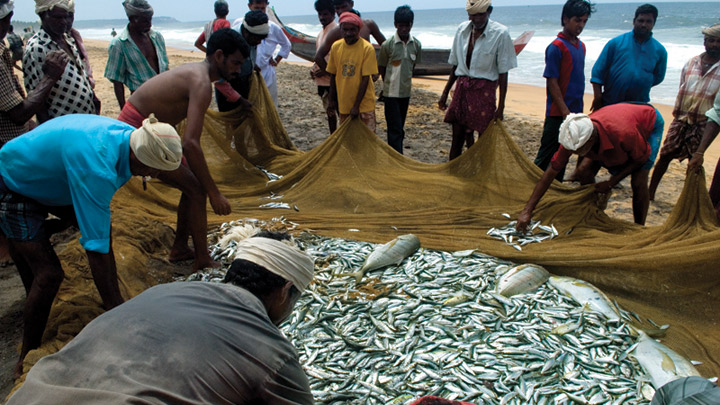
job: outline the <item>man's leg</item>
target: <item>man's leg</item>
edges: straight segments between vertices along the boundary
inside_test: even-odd
[[[649,194],[648,187],[649,169],[643,169],[641,168],[632,173],[631,178],[631,185],[633,193],[632,201],[634,220],[634,222],[641,225],[645,224],[647,214],[649,205]]]
[[[537,153],[534,163],[542,170],[546,170],[560,145],[558,139],[559,133],[559,129],[563,121],[563,117],[552,117],[550,116],[545,118],[540,146]],[[563,168],[556,177],[557,180],[562,182],[564,178],[565,168]]]
[[[656,190],[662,178],[666,172],[672,159],[671,155],[663,155],[661,154],[657,162],[655,163],[650,183],[648,192],[649,200],[654,200]]]
[[[409,97],[405,98],[398,98],[399,105],[400,121],[400,127],[402,135],[401,140],[401,151],[404,147],[404,139],[405,133],[404,128],[408,111],[410,98]]]
[[[449,160],[452,160],[461,155],[463,148],[463,144],[466,139],[466,128],[461,125],[457,123],[452,123],[452,141],[450,150],[449,155]]]
[[[32,263],[32,268],[24,268],[20,273],[30,271],[34,277],[26,301],[23,314],[24,322],[23,342],[19,359],[14,370],[14,378],[18,379],[22,375],[24,359],[30,350],[39,348],[47,322],[52,303],[63,280],[64,274],[59,260],[47,238],[35,241],[21,241],[11,240],[10,242],[13,246],[13,250],[18,256],[17,264],[19,269],[27,263]]]
[[[318,94],[320,97],[327,117],[329,129],[331,134],[335,132],[337,128],[337,116],[336,111],[329,109],[330,90],[329,86],[318,86]]]
[[[572,176],[583,185],[590,184],[594,184],[596,179],[595,178],[601,166],[599,162],[592,160],[594,159],[585,158],[578,166]]]
[[[385,97],[384,102],[384,107],[385,117],[387,124],[387,144],[401,154],[403,153],[403,134],[400,99],[392,97]]]
[[[161,172],[158,178],[162,181],[182,191],[182,195],[178,207],[176,237],[169,256],[170,261],[177,261],[186,260],[194,257],[194,269],[200,269],[208,267],[219,267],[219,264],[210,258],[207,245],[207,218],[206,203],[207,197],[198,180],[187,166],[183,165],[171,172]],[[194,252],[188,245],[188,236],[193,238]]]

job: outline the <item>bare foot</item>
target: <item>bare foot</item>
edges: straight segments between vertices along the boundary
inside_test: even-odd
[[[194,263],[193,268],[195,270],[201,270],[207,268],[219,268],[222,266],[220,262],[215,261],[208,259],[207,261],[197,262]]]
[[[188,247],[183,248],[185,249],[177,249],[177,250],[173,248],[170,252],[169,257],[169,261],[172,263],[190,260],[195,260],[195,254],[194,250]]]
[[[16,364],[14,369],[13,372],[13,381],[17,380],[18,379],[22,376],[23,372],[23,363],[24,359],[20,359]]]

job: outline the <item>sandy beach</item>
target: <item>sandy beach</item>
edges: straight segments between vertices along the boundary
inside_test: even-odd
[[[300,150],[307,151],[322,143],[329,135],[317,89],[309,75],[310,65],[302,63],[281,63],[278,68],[279,98],[279,114],[291,139]],[[423,78],[415,80],[406,126],[405,155],[421,162],[438,163],[447,161],[451,138],[450,125],[443,122],[444,113],[437,108],[437,100],[445,84],[445,78]],[[11,389],[12,368],[16,360],[22,331],[22,311],[25,295],[15,266],[0,268],[0,289],[4,292],[0,297],[0,400],[4,399]],[[504,123],[512,137],[531,160],[535,157],[542,131],[545,106],[545,88],[511,83],[508,93]],[[661,225],[668,216],[682,190],[686,164],[673,161],[657,192],[655,201],[651,202],[646,225]],[[102,115],[116,118],[120,112],[111,83],[103,77],[107,54],[107,43],[102,41],[86,41],[96,82],[96,92],[102,103]],[[606,212],[612,216],[632,222],[631,191],[628,177],[615,188]],[[198,51],[168,49],[171,68],[186,63],[202,60],[205,56]],[[706,153],[705,168],[708,185],[720,153],[720,147],[717,142]],[[376,110],[378,121],[377,136],[386,141],[386,127],[382,102],[378,104]],[[672,118],[672,106],[656,105],[665,118],[667,127]],[[590,106],[592,96],[586,95],[585,105]],[[607,172],[601,171],[601,177],[608,177]]]

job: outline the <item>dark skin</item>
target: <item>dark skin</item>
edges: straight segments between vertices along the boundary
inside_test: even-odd
[[[65,33],[71,30],[74,18],[73,14],[59,7],[54,7],[52,10],[40,13],[41,25],[51,38],[66,54],[66,64],[74,59],[74,55],[71,47],[65,39]],[[44,101],[43,105],[36,111],[36,115],[39,122],[42,123],[50,119]]]
[[[207,41],[210,38],[205,38],[205,39],[204,43],[199,37],[194,44],[195,47],[205,53],[208,51],[204,45]],[[225,18],[229,12],[228,7],[223,7],[216,12],[216,19]]]
[[[155,73],[159,73],[159,62],[156,49],[150,38],[149,34],[152,24],[152,16],[133,16],[129,18],[128,30],[131,39],[139,49]],[[112,81],[116,98],[121,109],[125,106],[125,88],[123,82]]]
[[[701,74],[704,76],[711,67],[720,60],[720,38],[705,35],[704,40],[705,52],[701,56]],[[663,155],[661,154],[655,164],[649,188],[650,201],[654,200],[656,191],[659,184],[669,165],[672,160],[672,156]],[[705,149],[700,152],[704,153]]]
[[[700,171],[704,161],[704,153],[720,132],[720,125],[712,120],[708,120],[701,143],[697,151],[693,155],[688,165],[687,172],[690,173],[694,171]],[[716,211],[716,215],[720,220],[720,205],[715,207]]]
[[[359,117],[359,109],[366,92],[371,77],[369,76],[362,76],[361,82],[359,86],[355,101],[349,113],[352,118]],[[359,27],[353,24],[347,23],[342,23],[341,26],[345,42],[349,45],[353,45],[360,39],[359,34]],[[337,90],[335,80],[335,75],[331,75],[330,109],[337,110]]]
[[[321,70],[315,74],[319,76],[328,74],[325,70],[327,63],[324,57],[329,53],[333,43],[338,40],[344,38],[340,25],[331,30],[324,39],[322,44],[316,53],[315,62]],[[376,23],[372,20],[368,19],[363,19],[363,25],[359,31],[359,37],[369,42],[371,35],[378,44],[382,44],[386,39],[379,29]],[[344,12],[352,10],[354,6],[354,1],[347,1],[334,7],[338,17]]]
[[[451,148],[449,154],[449,160],[452,160],[462,153],[463,141],[468,149],[474,144],[474,138],[473,131],[458,123],[452,123],[452,137]],[[466,65],[470,66],[474,45],[477,40],[484,32],[487,26],[492,11],[490,8],[487,12],[475,14],[468,14],[468,18],[472,22],[473,30],[470,40],[466,57]],[[498,85],[499,91],[498,104],[494,118],[498,120],[502,120],[504,116],[504,110],[508,84],[508,73],[501,73],[498,78]],[[457,67],[456,65],[452,71],[444,90],[438,103],[438,107],[444,111],[447,109],[447,100],[450,91],[457,79],[456,71]]]
[[[323,27],[325,27],[329,24],[334,21],[335,13],[331,10],[319,10],[318,13],[318,18]],[[326,113],[329,129],[331,134],[334,133],[337,128],[337,118],[336,111],[328,106]],[[325,76],[327,73],[324,74],[315,67],[310,73],[312,78]]]
[[[24,101],[5,113],[16,125],[22,125],[26,123],[35,115],[41,111],[45,111],[45,102],[57,80],[59,80],[63,73],[69,60],[66,53],[55,51],[48,54],[43,66],[43,71],[45,75],[33,91],[29,92]],[[8,31],[13,14],[12,12],[7,16],[0,20],[0,40],[4,39]]]
[[[64,277],[62,266],[50,242],[49,237],[53,231],[58,231],[75,222],[74,211],[69,213],[72,219],[65,222],[63,226],[53,229],[47,226],[45,237],[30,241],[9,240],[11,255],[19,271],[27,296],[23,312],[24,325],[23,340],[20,355],[13,372],[13,379],[19,378],[23,372],[23,361],[29,351],[39,347],[48,319],[52,304]],[[95,284],[102,299],[104,308],[108,310],[125,302],[119,290],[116,263],[114,257],[111,239],[108,253],[86,251],[88,262]],[[145,165],[138,160],[131,149],[129,156],[131,174],[139,176],[158,176],[160,171]]]
[[[128,100],[146,117],[153,112],[160,121],[175,125],[187,118],[187,124],[183,140],[183,152],[189,166],[182,165],[175,171],[161,173],[158,179],[182,191],[178,212],[176,238],[170,253],[170,261],[194,259],[193,268],[218,267],[220,264],[211,259],[207,247],[207,219],[206,206],[208,196],[214,212],[218,215],[228,215],[231,211],[230,202],[218,189],[210,174],[200,143],[205,114],[212,100],[212,83],[222,78],[230,80],[238,76],[245,59],[239,50],[232,54],[226,56],[220,49],[201,62],[184,64],[154,77],[142,85]],[[194,250],[189,247],[189,236],[193,237]]]
[[[288,318],[291,313],[294,306],[301,295],[298,290],[292,289],[293,285],[292,283],[288,281],[282,287],[275,290],[266,296],[260,298],[267,312],[270,319],[273,324],[279,326],[282,322]]]
[[[579,41],[578,37],[583,30],[589,18],[587,14],[583,16],[563,17],[563,33],[570,41],[573,45],[577,45]],[[559,78],[551,77],[546,79],[547,90],[551,97],[554,104],[560,108],[563,117],[567,116],[570,112],[564,100],[564,96],[559,84],[558,79]]]
[[[640,43],[647,41],[651,37],[653,28],[655,23],[655,20],[652,14],[639,14],[633,21],[633,34],[636,41]],[[603,107],[602,95],[603,89],[603,84],[592,83],[594,96],[592,105],[590,111],[595,111]]]
[[[631,185],[633,192],[633,213],[635,223],[644,225],[647,214],[649,203],[647,188],[649,170],[640,169],[646,161],[630,161],[616,174],[606,181],[598,183],[595,182],[595,176],[600,168],[600,163],[591,159],[584,158],[576,170],[575,177],[583,184],[595,184],[595,192],[602,194],[607,193],[618,183],[631,174]],[[517,218],[516,230],[520,232],[526,232],[535,208],[548,189],[559,172],[550,165],[536,185],[526,205]],[[597,129],[595,128],[593,134],[583,147],[571,152],[579,156],[585,156],[590,150],[597,151],[598,141]]]

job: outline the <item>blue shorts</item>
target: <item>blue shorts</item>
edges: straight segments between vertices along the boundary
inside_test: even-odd
[[[11,191],[0,177],[0,228],[7,238],[22,241],[31,241],[46,237],[43,227],[45,220],[48,215],[48,208],[34,200]]]
[[[647,141],[651,151],[648,159],[640,169],[641,170],[648,170],[652,169],[661,145],[664,126],[664,120],[659,111],[655,108],[656,114],[656,120],[652,131]],[[615,175],[622,171],[623,166],[618,167],[606,168],[613,175]]]

